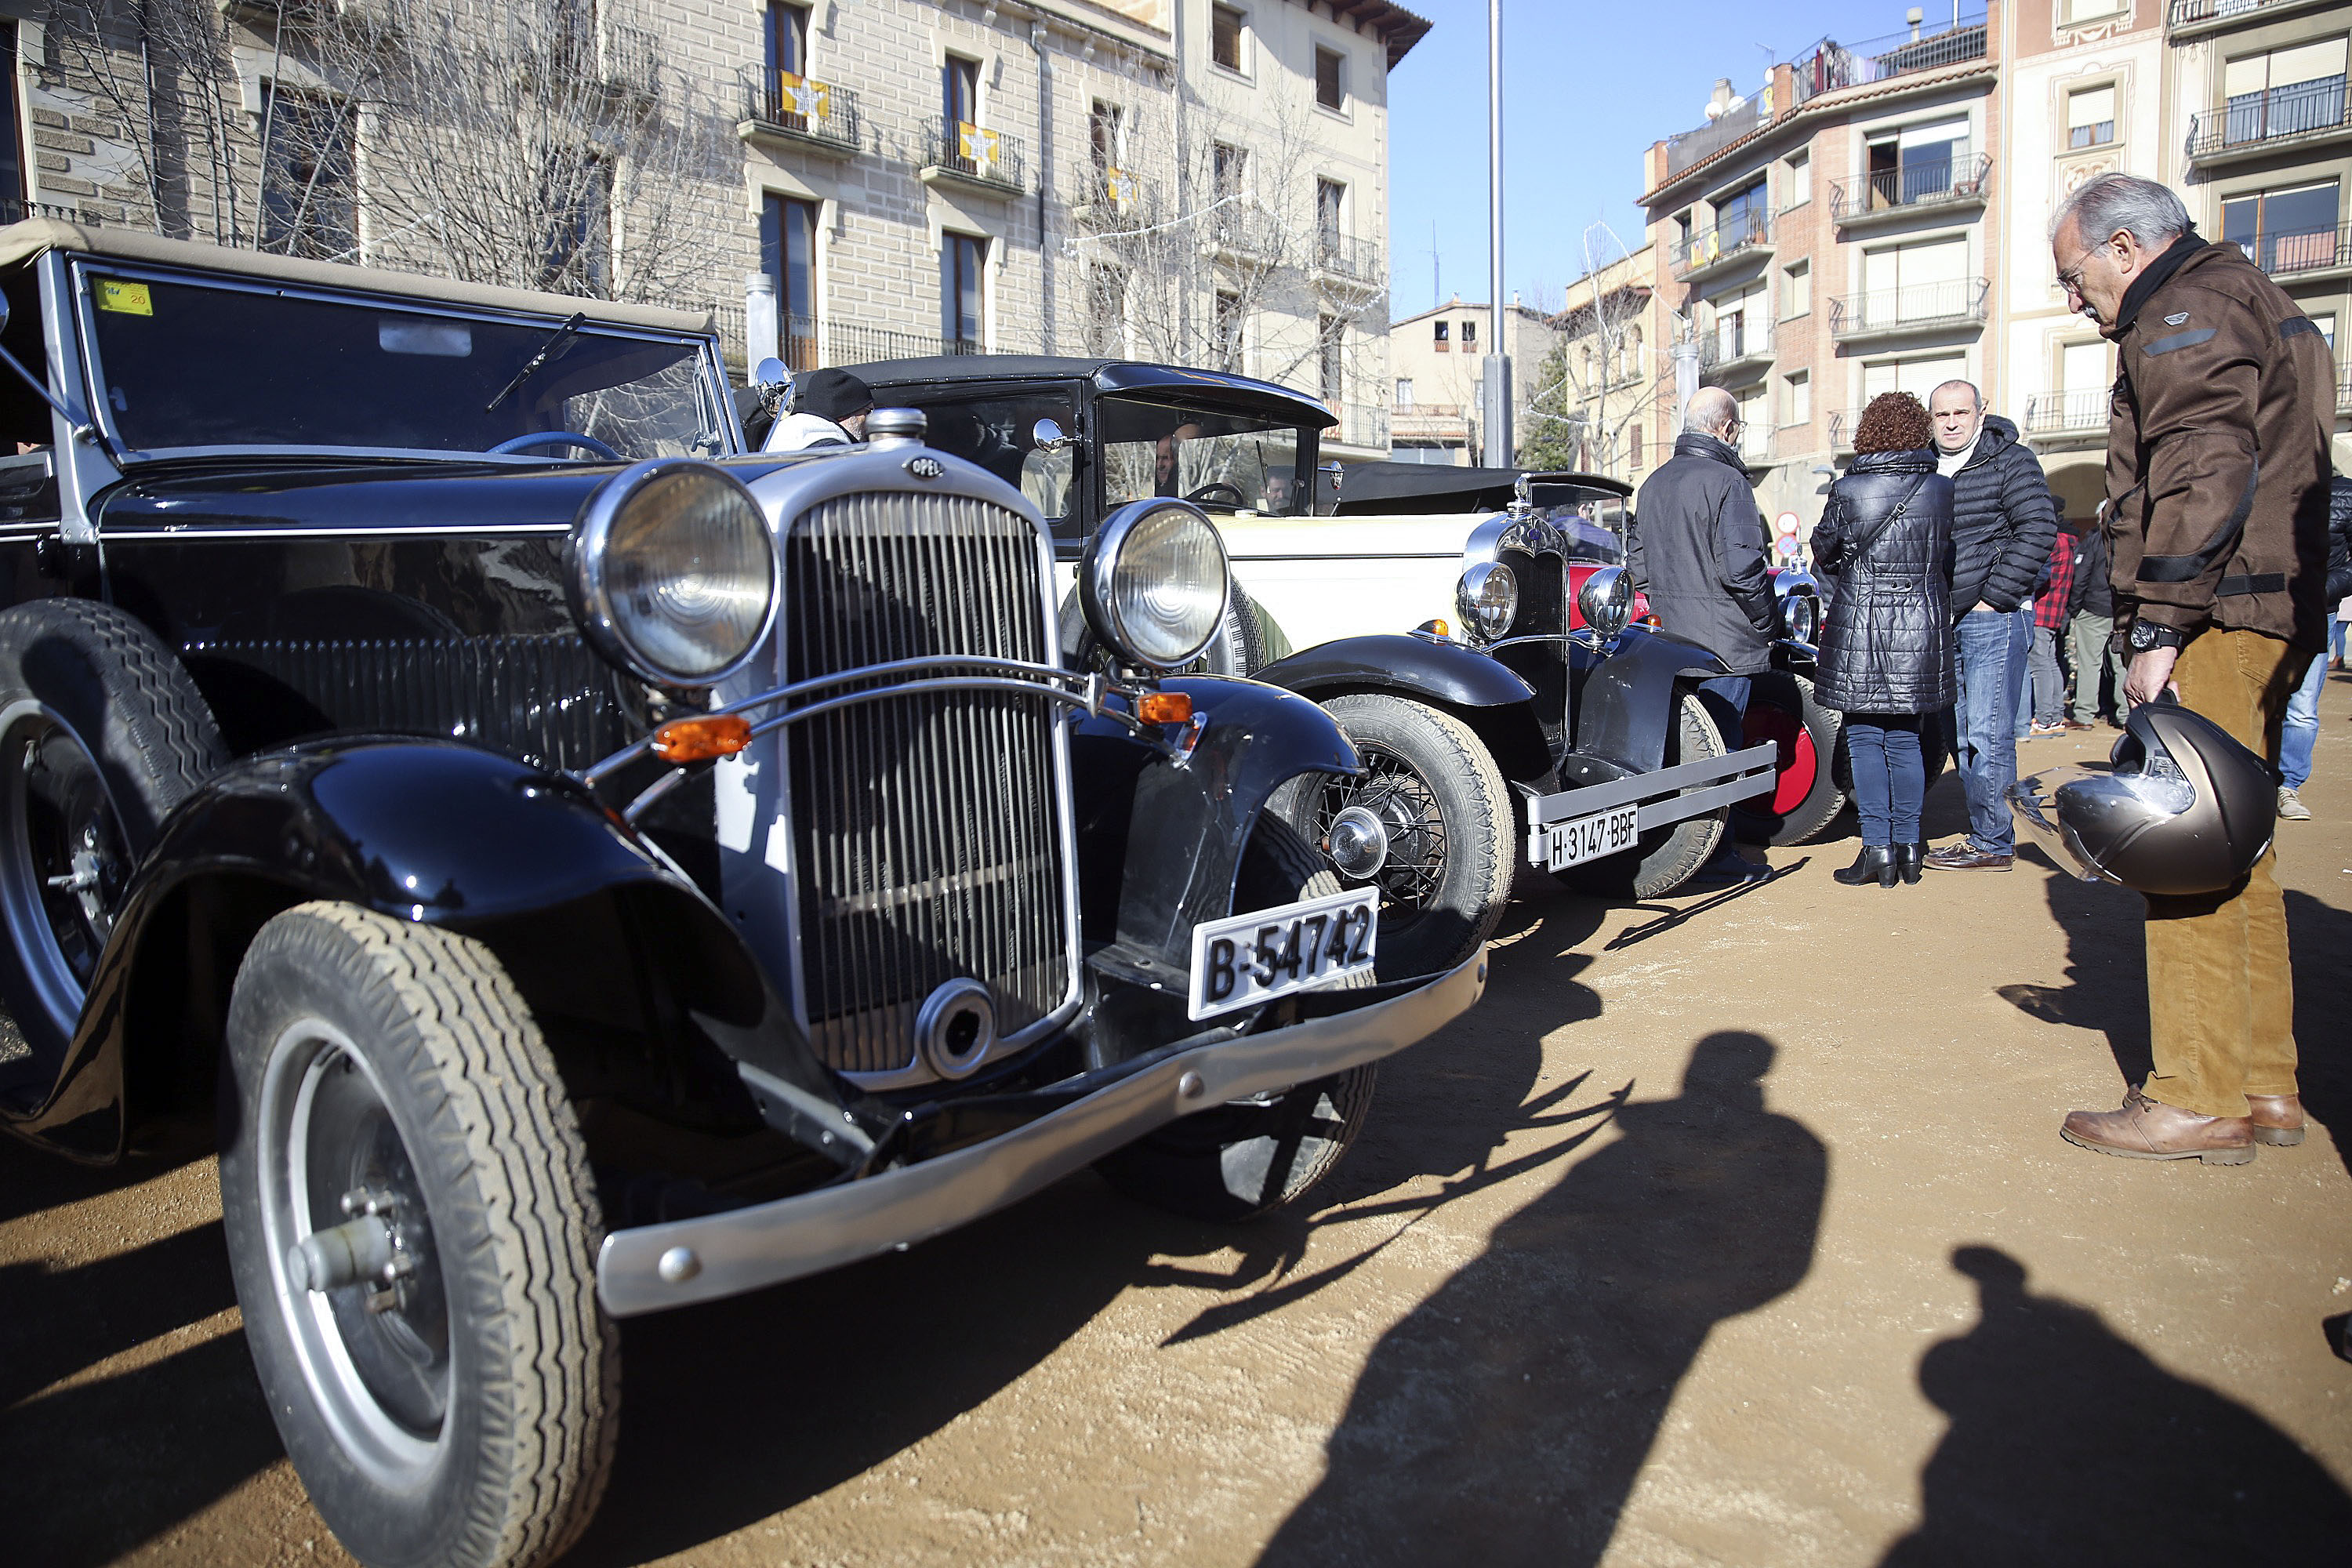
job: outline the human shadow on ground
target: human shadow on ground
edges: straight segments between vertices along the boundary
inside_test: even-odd
[[[1308,1210],[1229,1227],[1176,1218],[1120,1197],[1091,1174],[1074,1177],[1010,1209],[901,1253],[747,1296],[625,1321],[625,1413],[614,1473],[603,1510],[567,1563],[582,1568],[630,1564],[683,1551],[792,1507],[885,1463],[1027,1375],[1129,1289],[1203,1287],[1244,1295],[1215,1303],[1169,1337],[1171,1342],[1216,1333],[1345,1277],[1348,1261],[1303,1276],[1297,1272],[1318,1227],[1381,1211],[1388,1190],[1432,1175],[1447,1178],[1446,1195],[1507,1174],[1495,1152],[1520,1128],[1559,1115],[1560,1089],[1538,1095],[1542,1036],[1492,1007],[1477,1010],[1384,1063],[1366,1127],[1335,1174],[1308,1199]],[[1597,918],[1580,909],[1514,908],[1492,959],[1488,994],[1543,994],[1547,1023],[1598,1015],[1598,996],[1572,978],[1591,960],[1574,952]]]
[[[190,1518],[277,1460],[282,1451],[239,1331],[207,1323],[236,1303],[219,1225],[214,1220],[104,1258],[67,1265],[26,1260],[0,1267],[0,1473],[11,1501],[7,1555],[14,1561],[65,1565],[106,1563]],[[163,1167],[138,1160],[108,1170],[77,1166],[25,1145],[0,1140],[0,1191],[9,1194],[3,1212],[11,1220],[149,1179]],[[90,1376],[91,1369],[157,1340],[165,1345],[143,1364]]]
[[[2052,914],[2068,937],[2066,984],[2056,986],[2021,984],[2000,986],[1997,994],[2041,1021],[2104,1032],[2124,1084],[2142,1084],[2152,1068],[2144,936],[2145,900],[2129,890],[2059,873],[2047,878],[2044,889]],[[2343,1025],[2343,999],[2352,995],[2352,915],[2299,889],[2284,891],[2294,994],[2294,1027],[2299,1056],[2298,1083],[2306,1114],[2329,1131],[2340,1158],[2352,1172],[2352,1033]]]
[[[1619,1104],[1616,1142],[1584,1158],[1495,1232],[1489,1248],[1381,1339],[1329,1444],[1327,1477],[1285,1522],[1260,1561],[1274,1566],[1392,1563],[1592,1563],[1605,1548],[1676,1387],[1716,1323],[1762,1306],[1796,1286],[1811,1269],[1826,1183],[1826,1151],[1801,1122],[1766,1109],[1761,1083],[1776,1048],[1756,1034],[1719,1031],[1696,1043],[1676,1097]]]
[[[2180,1563],[2231,1560],[2250,1553],[2285,1562],[2339,1562],[2352,1533],[2352,1499],[2305,1449],[2253,1412],[2214,1390],[2168,1372],[2084,1306],[2029,1290],[2024,1268],[2000,1249],[1975,1245],[1954,1251],[1954,1267],[1978,1282],[1982,1313],[1975,1329],[1928,1350],[1919,1367],[1921,1391],[1950,1418],[1949,1430],[1923,1471],[1923,1522],[1887,1552],[1882,1568],[1990,1563]]]

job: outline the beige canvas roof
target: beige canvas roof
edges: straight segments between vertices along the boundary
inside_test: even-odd
[[[306,259],[169,238],[140,231],[80,226],[47,217],[0,226],[0,267],[13,266],[53,248],[128,260],[226,272],[244,277],[402,296],[443,302],[564,317],[582,311],[593,321],[698,334],[711,330],[709,313],[586,299]]]

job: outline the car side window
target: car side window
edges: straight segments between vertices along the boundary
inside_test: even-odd
[[[1034,427],[1041,419],[1051,419],[1066,433],[1076,433],[1076,395],[1068,390],[1045,389],[976,396],[909,395],[886,388],[877,402],[920,406],[927,415],[927,445],[973,462],[1019,490],[1044,515],[1055,537],[1076,537],[1074,447],[1046,451],[1034,445]]]

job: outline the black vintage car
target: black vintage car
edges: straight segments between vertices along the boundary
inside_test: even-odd
[[[1441,973],[1375,984],[1379,911],[1266,806],[1279,789],[1360,771],[1346,736],[1312,703],[1260,684],[1181,676],[1223,618],[1227,572],[1211,524],[1185,502],[1150,499],[1106,518],[1082,558],[1085,612],[1118,668],[1074,674],[1057,659],[1053,540],[1016,489],[920,439],[919,413],[877,412],[867,446],[792,460],[746,455],[714,340],[698,319],[34,222],[0,229],[0,421],[15,455],[0,465],[0,984],[21,1037],[0,1063],[0,1124],[75,1159],[108,1162],[187,1117],[217,1126],[225,1226],[249,1346],[292,1462],[339,1538],[369,1563],[537,1563],[562,1552],[596,1506],[612,1453],[622,1317],[755,1289],[924,1239],[1093,1163],[1126,1192],[1193,1215],[1239,1218],[1296,1199],[1333,1166],[1360,1121],[1376,1062],[1468,1007],[1486,976],[1480,953]]]
[[[1687,879],[1722,839],[1732,803],[1771,790],[1774,750],[1763,742],[1735,751],[1695,689],[1725,668],[1708,652],[1627,622],[1632,596],[1618,567],[1602,569],[1604,628],[1570,627],[1571,563],[1580,578],[1599,542],[1566,495],[1523,500],[1499,516],[1464,508],[1452,530],[1424,513],[1433,481],[1390,474],[1412,515],[1402,522],[1415,541],[1399,552],[1351,556],[1344,542],[1370,525],[1350,516],[1318,519],[1319,433],[1336,421],[1320,404],[1291,389],[1226,373],[1102,359],[972,356],[883,362],[856,367],[881,401],[923,407],[946,445],[1027,489],[1054,518],[1061,558],[1073,562],[1121,505],[1154,492],[1186,496],[1228,530],[1237,579],[1226,633],[1211,647],[1218,667],[1313,697],[1340,721],[1366,763],[1361,776],[1294,784],[1280,807],[1350,879],[1382,889],[1384,973],[1442,967],[1479,946],[1498,923],[1518,864],[1567,874],[1580,886],[1608,894],[1656,897]],[[1348,562],[1433,579],[1462,629],[1406,632],[1376,604],[1341,605],[1352,634],[1287,653],[1281,626],[1254,610],[1275,570],[1307,574],[1306,593],[1344,597]],[[1087,657],[1074,595],[1065,612],[1067,654]],[[1355,505],[1356,470],[1340,475],[1339,510]]]

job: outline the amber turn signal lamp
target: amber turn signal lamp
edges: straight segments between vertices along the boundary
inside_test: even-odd
[[[707,761],[739,753],[750,744],[751,727],[750,720],[739,714],[698,715],[672,721],[656,730],[651,750],[667,763],[680,764]]]
[[[1137,716],[1143,723],[1170,724],[1188,722],[1192,717],[1192,700],[1189,693],[1171,691],[1155,691],[1141,694],[1137,700]]]
[[[1429,619],[1415,629],[1425,635],[1441,638],[1450,638],[1450,626],[1447,621],[1441,617]]]

